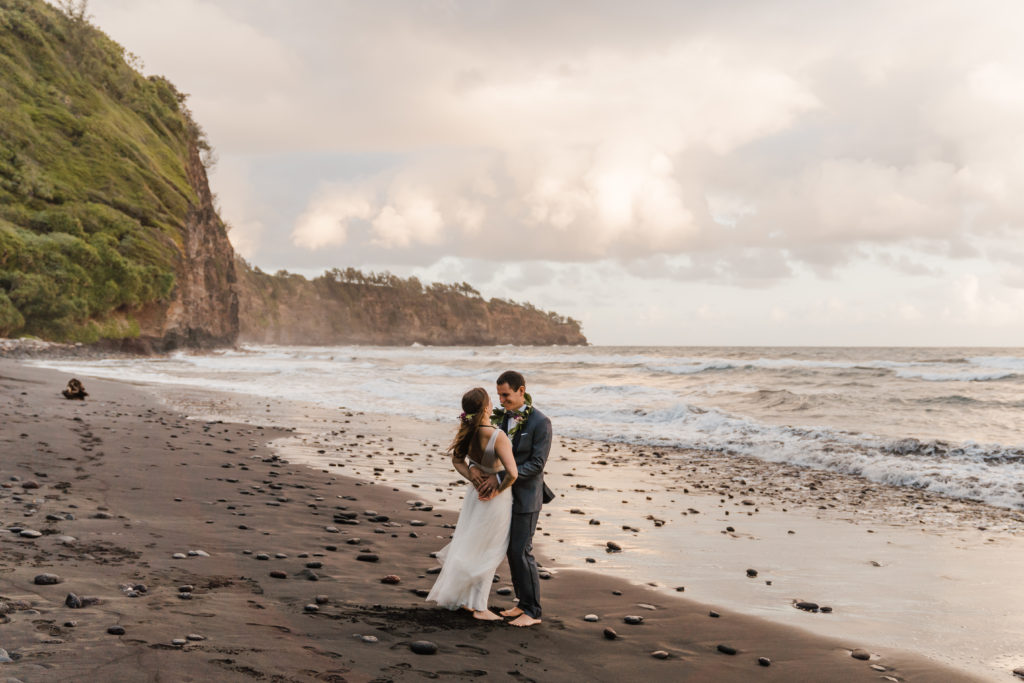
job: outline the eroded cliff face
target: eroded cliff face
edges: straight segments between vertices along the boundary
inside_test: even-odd
[[[292,345],[366,344],[371,345],[482,345],[505,344],[534,345],[583,345],[587,343],[578,322],[525,305],[496,299],[484,300],[470,290],[462,291],[455,287],[435,285],[424,288],[417,281],[399,281],[388,284],[364,284],[339,281],[328,274],[313,280],[290,274],[269,275],[243,266],[239,268],[240,342]]]
[[[182,241],[176,271],[176,283],[170,300],[164,305],[149,306],[137,316],[140,326],[140,337],[126,344],[148,350],[165,351],[180,347],[209,348],[234,344],[239,335],[239,301],[237,289],[236,257],[228,237],[225,225],[216,212],[206,173],[197,146],[192,144],[186,168],[188,180],[196,196],[196,202],[190,202],[181,230]]]

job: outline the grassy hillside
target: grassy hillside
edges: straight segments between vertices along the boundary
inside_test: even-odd
[[[39,0],[0,0],[0,336],[34,335],[50,339],[89,342],[102,338],[134,337],[140,333],[135,314],[147,305],[170,299],[184,250],[181,222],[198,199],[185,171],[191,148],[203,138],[184,105],[184,97],[164,78],[143,76],[130,66],[126,51],[79,15],[67,14]]]

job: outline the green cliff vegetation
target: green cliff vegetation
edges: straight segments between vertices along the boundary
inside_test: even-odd
[[[31,335],[57,340],[91,342],[103,338],[127,338],[140,334],[134,314],[147,305],[167,301],[174,289],[182,245],[181,219],[198,199],[185,171],[191,145],[202,144],[203,137],[184,104],[184,97],[164,77],[144,77],[129,64],[137,60],[87,21],[84,2],[65,2],[60,10],[39,0],[0,0],[0,336]]]

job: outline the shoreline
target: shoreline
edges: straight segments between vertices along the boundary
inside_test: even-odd
[[[509,636],[509,630],[499,625],[496,632],[486,628],[478,631],[475,623],[469,624],[444,611],[426,607],[419,598],[408,592],[411,584],[415,586],[414,591],[429,588],[431,575],[424,573],[432,564],[426,556],[430,551],[437,550],[444,542],[444,535],[451,532],[444,529],[444,524],[454,524],[455,515],[450,512],[440,511],[431,514],[441,515],[441,518],[431,518],[426,524],[431,527],[432,537],[426,538],[419,534],[420,540],[405,535],[408,530],[394,531],[390,535],[388,526],[375,528],[369,548],[379,543],[387,552],[380,555],[394,562],[388,566],[366,563],[351,563],[352,557],[348,557],[349,563],[341,573],[336,573],[343,568],[329,567],[334,564],[335,553],[341,553],[352,548],[348,544],[336,545],[333,551],[317,551],[327,559],[319,558],[313,561],[323,562],[325,567],[335,570],[327,573],[315,587],[318,593],[328,587],[338,589],[357,587],[364,599],[360,600],[329,596],[327,605],[337,605],[338,610],[331,621],[348,620],[348,623],[363,623],[361,636],[372,630],[380,640],[385,640],[380,634],[388,635],[393,643],[387,655],[398,669],[389,672],[383,680],[401,680],[405,675],[411,675],[412,670],[422,666],[425,658],[412,655],[400,645],[401,640],[395,640],[390,635],[395,628],[392,622],[405,624],[404,630],[400,628],[402,635],[411,637],[417,629],[421,635],[425,630],[441,647],[442,654],[452,662],[452,667],[467,663],[467,658],[473,659],[472,654],[455,647],[459,638],[465,639],[467,628],[473,627],[472,638],[488,642],[494,648],[494,641],[502,642],[506,638],[525,639],[531,651],[530,657],[541,661],[535,662],[525,657],[521,649],[498,656],[495,649],[487,648],[490,653],[487,657],[476,656],[475,665],[485,664],[495,672],[499,670],[520,672],[524,677],[537,676],[536,680],[569,680],[588,671],[592,680],[613,680],[624,675],[635,675],[641,671],[656,679],[663,676],[694,675],[703,672],[717,680],[748,680],[753,670],[770,680],[790,680],[802,671],[806,677],[814,677],[814,671],[820,675],[822,670],[834,671],[839,678],[857,680],[861,678],[874,680],[880,675],[878,671],[870,668],[871,665],[887,667],[888,671],[903,680],[980,680],[978,672],[966,673],[946,667],[940,664],[906,652],[886,653],[884,657],[867,663],[854,660],[850,657],[850,648],[838,640],[818,637],[806,632],[756,618],[741,615],[725,609],[719,610],[723,616],[718,619],[708,618],[708,605],[667,595],[663,592],[647,587],[635,585],[622,579],[608,577],[597,573],[578,571],[574,569],[557,569],[552,580],[543,583],[546,614],[551,614],[542,630],[532,630],[527,633],[518,632],[513,636]],[[43,433],[51,433],[54,425],[39,424],[47,419],[38,411],[43,410],[40,404],[44,404],[53,411],[49,418],[59,423],[61,413],[66,413],[70,409],[79,414],[92,411],[97,406],[107,412],[89,415],[93,419],[105,418],[106,424],[104,431],[130,430],[134,432],[142,426],[148,428],[157,425],[163,430],[165,447],[152,452],[153,460],[147,460],[146,470],[158,469],[161,476],[187,489],[194,487],[192,503],[194,516],[204,519],[211,527],[201,526],[197,528],[219,529],[223,535],[203,541],[211,555],[218,559],[212,562],[210,558],[190,558],[184,561],[198,566],[202,563],[226,565],[220,569],[225,576],[244,569],[244,574],[250,574],[259,569],[267,569],[276,562],[288,564],[290,569],[302,572],[302,564],[296,565],[296,559],[282,558],[278,561],[270,560],[271,564],[253,563],[251,555],[243,554],[244,550],[261,551],[250,547],[239,548],[240,544],[253,545],[252,535],[245,532],[264,527],[246,525],[249,529],[231,529],[223,525],[215,513],[236,518],[226,520],[237,522],[237,515],[241,514],[237,502],[231,506],[236,508],[229,513],[227,503],[214,503],[216,491],[228,496],[223,501],[246,501],[241,495],[254,495],[254,503],[261,496],[273,495],[274,489],[268,490],[269,484],[249,484],[257,488],[252,490],[240,489],[242,475],[234,468],[243,469],[248,466],[248,471],[260,471],[259,475],[243,475],[244,477],[287,474],[289,480],[303,482],[297,488],[306,500],[315,490],[323,500],[306,501],[302,510],[298,509],[298,501],[289,500],[282,502],[276,498],[290,498],[290,496],[277,496],[266,501],[262,511],[274,512],[274,522],[267,526],[265,533],[273,537],[279,536],[284,530],[286,539],[277,539],[274,543],[264,542],[261,547],[284,547],[292,552],[282,552],[290,557],[295,558],[303,552],[315,557],[315,545],[323,548],[325,539],[351,540],[347,527],[338,527],[337,533],[325,531],[324,518],[331,500],[324,494],[329,493],[335,496],[349,495],[363,500],[351,504],[352,510],[358,510],[369,501],[375,506],[374,511],[380,508],[391,511],[392,519],[404,519],[400,524],[410,521],[403,518],[417,516],[415,506],[411,508],[406,503],[408,494],[389,489],[396,488],[377,485],[369,485],[365,482],[345,477],[326,477],[315,469],[304,467],[282,473],[281,470],[292,466],[277,459],[266,462],[266,458],[244,460],[238,442],[244,439],[252,442],[246,444],[249,449],[256,449],[249,452],[272,458],[267,442],[274,437],[287,437],[288,433],[251,425],[216,425],[185,419],[180,415],[154,407],[147,408],[147,413],[140,413],[136,416],[128,416],[125,410],[137,410],[140,405],[154,406],[155,401],[126,384],[101,380],[88,380],[87,385],[92,395],[85,404],[72,404],[59,398],[58,392],[65,376],[61,373],[25,367],[10,361],[1,361],[0,374],[5,377],[5,386],[26,386],[17,384],[19,375],[32,377],[48,385],[45,390],[34,386],[31,393],[37,395],[24,403],[17,414],[35,429],[44,429]],[[346,658],[346,666],[349,670],[346,680],[372,680],[384,648],[380,647],[365,652],[366,644],[360,640],[354,649],[350,640],[340,637],[329,629],[313,628],[323,619],[324,613],[330,613],[330,606],[320,612],[311,614],[304,613],[304,600],[310,600],[310,595],[294,595],[296,581],[267,579],[265,570],[261,576],[246,578],[246,585],[256,582],[264,596],[274,593],[269,599],[265,597],[260,600],[276,600],[272,612],[291,622],[302,623],[303,638],[312,639],[311,647],[323,649],[326,641],[331,641],[331,646],[345,650],[341,656]],[[99,463],[91,466],[100,468],[114,466],[113,473],[107,469],[106,491],[110,491],[111,484],[123,487],[127,478],[137,485],[128,489],[137,493],[130,495],[137,507],[133,511],[131,526],[139,525],[146,527],[157,524],[163,514],[176,512],[175,507],[180,509],[180,502],[175,503],[168,495],[167,500],[159,504],[154,499],[153,481],[145,473],[133,472],[131,467],[126,468],[122,465],[133,463],[133,459],[122,456],[120,462]],[[169,559],[172,553],[163,558],[157,550],[140,548],[129,551],[140,555],[135,561],[147,565],[143,567],[135,567],[134,574],[146,576],[151,582],[157,580],[151,577],[156,565],[161,565],[162,577],[165,581],[175,574],[175,563],[181,561]],[[160,463],[161,455],[166,455],[164,448],[175,448],[184,443],[171,440],[187,435],[193,438],[192,448],[199,451],[188,462],[194,468],[179,469],[181,465],[173,466],[167,463]],[[236,655],[244,656],[270,670],[279,671],[275,666],[287,670],[289,657],[275,650],[273,657],[264,656],[268,648],[254,648],[261,652],[250,652],[243,648]],[[161,658],[164,652],[178,654],[178,648],[151,634],[149,638],[135,644],[135,649],[151,657]],[[32,570],[22,568],[15,571],[13,576],[9,574],[3,577],[3,596],[17,601],[15,587],[25,591],[25,579]],[[228,449],[211,447],[212,441],[200,441],[206,438],[209,431],[219,429],[234,432],[231,436],[225,437],[235,447]],[[90,648],[97,648],[97,653],[124,646],[124,640],[104,635],[94,636],[96,643],[90,643]],[[621,621],[626,612],[631,614],[646,609],[637,606],[641,603],[658,608],[644,612],[646,623],[638,627],[626,626]],[[730,638],[739,644],[740,655],[732,657],[718,653],[715,647]],[[403,582],[397,591],[379,583],[379,578],[386,573],[396,573],[403,577]],[[20,667],[32,661],[32,643],[25,643],[20,652],[16,647],[15,652],[21,655],[13,666]],[[564,657],[557,654],[561,650],[576,653],[585,660],[584,664],[574,661],[572,670],[557,667],[564,665]],[[71,641],[78,641],[81,648],[81,631],[66,631],[58,627],[52,627],[61,633],[57,640],[67,638]],[[614,628],[622,637],[615,641],[605,641],[600,634],[605,627]],[[64,608],[45,602],[37,606],[32,606],[34,610],[48,613],[52,610],[60,612]],[[59,668],[72,665],[64,663],[59,654],[50,653],[44,660],[54,667],[61,661]],[[757,655],[772,657],[773,665],[764,669],[758,666],[756,660]],[[202,595],[203,599],[217,601],[211,594],[219,592],[214,585],[219,579],[209,582],[208,592]],[[582,615],[589,612],[600,615],[601,621],[593,624],[582,621]],[[667,660],[655,660],[649,653],[656,650],[664,650],[670,654]],[[222,462],[226,450],[236,451],[231,456],[240,460],[239,463]],[[222,674],[223,664],[210,664],[211,660],[205,660],[195,665],[203,667],[212,666]],[[501,608],[511,603],[507,599],[497,595],[492,605]],[[112,446],[107,443],[105,460],[117,460],[117,454],[112,452]],[[169,551],[166,541],[151,540],[149,545]],[[208,495],[211,499],[200,503],[194,496],[201,493],[209,489]],[[163,606],[180,605],[169,596],[162,596]],[[236,609],[240,609],[244,615],[252,614],[250,606],[232,605]],[[144,612],[145,602],[128,601],[126,606],[139,607]],[[223,624],[213,630],[226,628],[232,624],[237,625],[238,621],[236,613],[227,625]],[[58,574],[66,570],[58,563],[52,566]],[[59,557],[59,549],[53,549],[48,555],[44,551],[43,556],[52,559],[56,550]],[[195,476],[201,466],[205,476],[199,481]],[[185,547],[196,543],[183,543],[175,546],[185,553]],[[183,646],[187,649],[202,650],[200,646],[190,644]],[[119,534],[132,536],[140,533],[117,530]],[[246,508],[245,515],[257,516],[255,510]],[[56,500],[66,500],[68,494],[66,489]],[[214,619],[215,615],[208,612],[200,619]],[[269,587],[279,588],[292,587],[288,590],[267,591]],[[5,497],[3,501],[6,507],[11,507],[12,500]],[[148,413],[148,417],[143,419],[144,425],[138,425],[139,417]],[[57,526],[80,526],[77,522],[69,524],[62,522]],[[5,512],[9,528],[12,510]],[[674,674],[666,666],[681,666]],[[252,663],[245,666],[261,671],[265,671]],[[382,610],[389,615],[387,619],[380,621]],[[87,488],[87,483],[73,485],[72,490],[78,487]],[[118,401],[102,398],[106,396],[119,396]],[[96,585],[96,576],[89,574],[92,585]],[[227,579],[236,583],[246,576]],[[364,527],[358,531],[365,537],[368,530]],[[44,543],[57,534],[46,534]],[[202,628],[190,621],[188,628]],[[38,647],[46,648],[47,643],[33,643]],[[611,590],[618,590],[623,596],[614,596]],[[417,624],[418,628],[410,628],[410,619]],[[277,483],[275,476],[263,481]],[[270,638],[274,647],[283,645]],[[432,666],[442,658],[429,660]],[[296,631],[289,626],[285,626],[290,634]],[[545,543],[542,550],[547,551],[549,544]],[[68,530],[61,528],[62,533],[73,533]],[[57,597],[61,597],[65,594],[58,590]],[[378,609],[372,605],[388,605]],[[208,631],[215,622],[208,622]],[[105,586],[105,590],[109,593],[111,586]],[[296,540],[304,541],[296,547]],[[169,433],[175,431],[182,432],[176,435]],[[401,668],[406,664],[413,669]],[[503,573],[503,569],[499,567],[498,574]],[[119,412],[125,419],[118,419]],[[369,566],[370,576],[365,575]],[[123,479],[120,483],[111,479]],[[48,565],[47,561],[42,561],[41,565]],[[51,622],[59,623],[59,617]],[[854,643],[848,643],[856,647],[861,645]],[[99,611],[104,611],[102,602]],[[218,594],[222,601],[226,597]],[[240,592],[236,589],[227,593]],[[151,680],[143,677],[137,680]],[[235,595],[236,601],[242,596]],[[127,447],[122,443],[122,451]],[[95,553],[85,553],[94,557]],[[181,620],[190,615],[182,615]],[[248,634],[249,640],[255,636]],[[372,672],[367,667],[375,667]],[[536,652],[540,652],[541,656],[537,657]],[[232,473],[236,476],[224,476]],[[312,542],[311,537],[318,537]],[[155,552],[159,557],[152,557]],[[13,580],[20,577],[20,582]],[[29,405],[34,401],[36,406]],[[222,605],[230,613],[226,605]],[[61,675],[66,675],[67,669]],[[333,488],[325,490],[329,486]]]

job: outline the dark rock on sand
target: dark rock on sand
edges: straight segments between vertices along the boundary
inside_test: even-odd
[[[644,622],[644,618],[641,616],[633,615],[629,615],[624,617],[623,621],[627,624],[632,625],[638,625]]]
[[[62,578],[55,574],[48,573],[44,573],[35,576],[33,582],[37,585],[53,585],[63,582]]]
[[[269,577],[280,579],[287,579],[287,573],[283,571],[279,570],[274,570],[269,573]]]
[[[121,635],[125,635],[126,631],[124,627],[119,625],[110,626],[107,630],[108,634],[120,636]]]
[[[656,650],[651,653],[651,656],[658,659],[666,659],[669,657],[669,653],[663,650]]]
[[[805,611],[814,612],[819,612],[819,605],[816,603],[808,601],[798,601],[793,605],[798,609]]]
[[[496,590],[496,594],[505,596],[513,593],[512,589],[507,587],[502,587],[497,589]]]
[[[604,628],[603,633],[604,637],[609,640],[613,640],[617,639],[618,635],[614,629],[610,628]]]
[[[818,610],[822,613],[831,613],[833,610],[833,608],[829,606],[821,606]]]
[[[378,562],[380,558],[377,554],[371,553],[364,553],[357,555],[356,560],[363,562]]]
[[[746,571],[746,575],[751,578],[757,577],[758,573],[759,572],[755,569],[749,568]]]
[[[762,666],[767,667],[771,665],[771,660],[767,657],[759,657],[758,660],[758,664]]]
[[[731,655],[735,655],[737,652],[736,648],[729,645],[724,644],[720,644],[716,647],[718,651],[724,654]]]
[[[392,585],[399,584],[401,581],[400,577],[392,574],[393,575],[387,575],[381,578],[380,582],[384,584],[390,584]]]
[[[439,647],[433,642],[424,640],[414,641],[410,643],[410,649],[413,653],[421,655],[432,655],[436,653]]]
[[[429,595],[429,591],[426,589],[412,589],[412,593],[418,596],[418,597],[425,598]]]
[[[871,655],[868,651],[861,649],[856,649],[851,652],[851,656],[855,659],[861,660],[865,661],[870,660]]]
[[[615,553],[623,551],[620,545],[613,541],[608,541],[606,544],[606,552],[611,553]]]
[[[709,611],[709,617],[714,618],[719,618],[720,614],[715,611]]]

